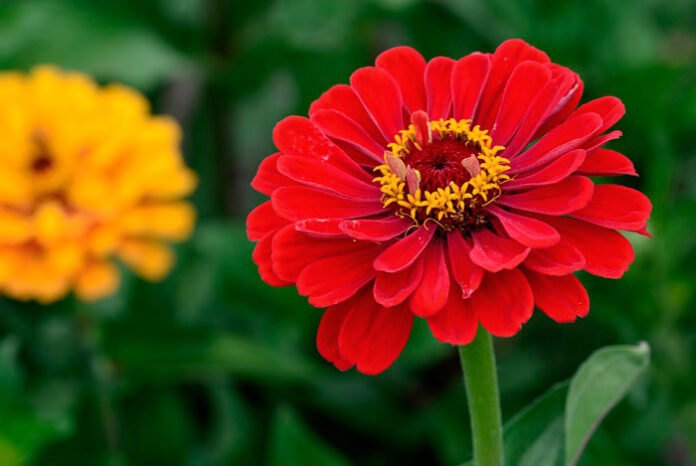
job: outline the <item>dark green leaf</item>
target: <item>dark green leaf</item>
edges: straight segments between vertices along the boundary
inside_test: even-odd
[[[0,407],[4,400],[17,393],[20,388],[22,375],[21,368],[17,363],[17,354],[19,347],[19,340],[15,337],[8,337],[0,342]]]
[[[44,63],[55,64],[65,68],[85,71],[105,80],[115,80],[142,88],[149,88],[190,65],[179,53],[152,31],[138,25],[120,20],[94,7],[77,6],[68,1],[48,0],[29,2],[11,2],[0,8],[0,65],[25,68]]]
[[[272,427],[269,456],[267,462],[268,466],[345,466],[349,464],[340,454],[327,445],[304,425],[298,416],[290,408],[281,408],[276,415]]]
[[[22,369],[17,360],[19,342],[16,338],[10,337],[0,342],[0,465],[7,466],[19,466],[25,464],[49,441],[59,437],[62,433],[58,427],[49,421],[40,417],[25,397],[22,388]]]
[[[108,354],[128,371],[129,375],[141,380],[167,380],[183,377],[231,374],[256,380],[268,382],[282,380],[287,382],[311,379],[316,373],[318,366],[300,356],[250,340],[241,336],[226,334],[214,334],[174,328],[160,328],[157,333],[126,333],[114,332],[107,340]]]
[[[565,398],[568,391],[568,383],[563,383],[555,386],[524,409],[506,423],[504,431],[505,462],[509,465],[542,466],[553,466],[559,463],[562,458],[564,434],[563,427]]]

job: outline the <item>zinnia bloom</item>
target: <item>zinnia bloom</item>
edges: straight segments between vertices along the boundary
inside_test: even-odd
[[[191,205],[179,199],[194,189],[196,176],[184,166],[180,150],[180,131],[176,123],[168,118],[151,116],[147,101],[134,90],[118,85],[100,87],[84,74],[62,72],[51,67],[41,67],[26,75],[9,72],[0,74],[0,260],[0,292],[18,299],[33,299],[43,302],[55,301],[73,289],[81,299],[94,300],[114,292],[119,284],[119,271],[112,258],[117,257],[145,279],[158,280],[167,273],[173,262],[173,254],[163,241],[178,241],[190,236],[195,214]]]
[[[558,322],[570,322],[589,313],[589,296],[573,273],[582,270],[602,277],[619,278],[635,258],[630,244],[616,229],[644,233],[652,205],[642,193],[616,184],[595,185],[589,176],[637,175],[631,162],[624,155],[602,147],[622,133],[608,130],[625,114],[621,100],[606,96],[578,107],[584,85],[575,72],[551,62],[546,54],[520,40],[505,41],[493,54],[473,53],[457,61],[440,56],[428,62],[416,51],[405,46],[387,50],[377,58],[375,67],[364,67],[352,74],[349,85],[335,85],[311,105],[309,119],[293,115],[278,123],[272,136],[279,153],[266,157],[251,185],[271,198],[248,215],[248,238],[258,242],[253,256],[263,279],[275,287],[294,284],[313,306],[326,307],[317,335],[318,350],[342,371],[355,365],[362,373],[375,374],[387,368],[404,348],[415,316],[426,318],[435,339],[456,345],[466,345],[473,340],[479,324],[495,336],[508,337],[517,333],[536,307]]]

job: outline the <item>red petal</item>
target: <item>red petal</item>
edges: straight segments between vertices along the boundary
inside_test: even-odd
[[[379,271],[390,272],[397,272],[412,264],[429,243],[435,232],[435,228],[427,229],[421,226],[411,234],[388,247],[383,253],[378,256],[374,263],[374,267]]]
[[[531,289],[521,270],[502,271],[494,274],[487,273],[479,288],[470,298],[472,307],[481,325],[493,335],[501,337],[509,337],[514,335],[520,330],[522,325],[530,318],[533,312],[534,302]]]
[[[345,254],[315,261],[306,266],[297,279],[297,291],[302,295],[310,297],[309,303],[317,307],[323,307],[335,304],[351,297],[362,287],[374,278],[375,272],[370,264],[379,250],[372,247],[363,247]]]
[[[553,215],[561,215],[576,211],[587,205],[592,197],[594,183],[589,178],[578,176],[571,176],[556,184],[539,187],[523,192],[503,195],[496,202],[502,205],[522,210]]]
[[[562,236],[562,240],[567,241],[574,247],[582,253],[586,261],[585,270],[592,274],[608,278],[620,278],[634,259],[634,254],[630,243],[618,232],[578,220],[561,217],[546,217],[545,220],[557,229]]]
[[[295,228],[297,231],[305,233],[315,238],[326,239],[335,239],[338,237],[347,237],[340,228],[340,223],[344,220],[340,219],[306,219],[295,222]]]
[[[556,183],[568,177],[580,167],[585,159],[586,155],[585,150],[580,149],[569,152],[560,156],[552,162],[545,166],[532,171],[527,172],[505,183],[503,187],[504,191],[513,191]]]
[[[528,255],[530,249],[513,240],[501,237],[489,230],[480,230],[472,234],[474,245],[470,253],[470,259],[478,265],[491,272],[497,272],[503,269],[512,269],[518,266]]]
[[[329,137],[343,141],[348,143],[359,150],[373,161],[383,163],[384,146],[375,141],[361,126],[339,111],[331,109],[317,110],[311,115],[311,120],[317,124]]]
[[[277,123],[273,132],[274,143],[279,150],[287,155],[296,155],[321,160],[336,167],[360,180],[370,183],[372,179],[371,175],[363,169],[332,142],[327,137],[318,126],[306,118],[297,116],[290,116]]]
[[[591,137],[593,136],[602,124],[601,118],[597,114],[587,113],[570,119],[555,128],[544,136],[527,151],[512,159],[510,173],[515,173],[532,169],[550,162],[562,154],[578,148]]]
[[[360,299],[352,307],[340,331],[339,338],[339,346],[341,354],[344,358],[357,364],[357,370],[365,374],[374,375],[388,368],[396,359],[403,349],[408,339],[413,321],[413,314],[403,305],[390,308],[385,308],[377,304],[369,293],[364,293]]]
[[[619,98],[611,96],[605,96],[589,102],[581,106],[572,114],[571,118],[578,115],[586,113],[593,113],[597,114],[602,118],[603,122],[602,126],[597,130],[597,134],[602,133],[611,127],[622,118],[625,113],[625,107]]]
[[[567,241],[562,240],[557,244],[549,248],[532,250],[527,258],[524,262],[525,266],[543,274],[556,276],[569,274],[585,267],[585,259],[578,249],[574,247]]]
[[[287,220],[277,215],[273,209],[271,200],[263,203],[256,208],[248,215],[246,225],[248,238],[252,241],[258,241],[268,234],[269,232],[276,231],[289,223]]]
[[[389,240],[405,232],[414,223],[408,220],[396,217],[387,217],[389,218],[375,219],[347,220],[341,222],[340,229],[349,236],[356,239],[381,242]]]
[[[451,81],[451,89],[453,104],[453,114],[455,119],[471,119],[477,108],[484,87],[489,74],[491,63],[490,55],[478,53],[473,53],[456,62],[452,68]]]
[[[386,140],[391,142],[396,134],[403,128],[403,105],[400,90],[395,80],[386,72],[380,69],[371,67],[365,67],[354,72],[350,79],[352,87]]]
[[[383,212],[383,207],[378,200],[369,201],[365,200],[359,200],[331,194],[323,190],[301,186],[280,188],[273,192],[272,200],[275,211],[280,215],[292,220],[299,220],[311,218],[350,218],[368,216]]]
[[[591,139],[582,145],[582,147],[585,151],[589,153],[601,147],[610,141],[617,139],[621,137],[623,133],[620,131],[616,130],[601,136],[595,137]]]
[[[295,225],[291,224],[283,228],[274,236],[272,246],[273,271],[282,279],[294,282],[305,267],[310,263],[317,260],[350,252],[356,249],[356,241],[348,238],[330,239],[318,239],[297,230]]]
[[[455,61],[450,58],[444,57],[437,57],[429,61],[426,66],[424,79],[428,104],[428,108],[427,112],[431,120],[445,119],[449,118],[452,108],[452,100],[450,84],[452,69]]]
[[[554,74],[554,78],[564,81],[563,89],[558,98],[554,100],[553,108],[548,113],[543,124],[537,130],[532,140],[537,138],[546,133],[567,119],[576,108],[583,94],[584,84],[577,74],[564,67],[558,66],[555,69],[553,64],[550,64]]]
[[[471,247],[458,231],[447,234],[449,257],[449,261],[453,278],[459,285],[462,291],[461,297],[464,299],[468,298],[479,286],[484,274],[484,269],[472,262],[469,256],[470,255]]]
[[[277,166],[279,171],[293,180],[306,185],[328,190],[347,197],[363,200],[379,201],[382,194],[378,186],[374,183],[366,183],[354,177],[324,161],[302,157],[285,155],[279,158]]]
[[[634,230],[634,232],[645,236],[652,239],[653,237],[647,230],[647,225],[644,225],[642,228]]]
[[[252,187],[256,190],[262,193],[270,196],[274,190],[279,187],[297,185],[297,183],[288,178],[277,170],[277,160],[283,154],[279,153],[276,153],[267,157],[262,161],[254,178],[251,183]]]
[[[582,209],[571,214],[572,217],[612,229],[635,230],[641,229],[650,215],[652,208],[650,200],[643,194],[633,189],[618,185],[597,185],[595,189],[592,199],[588,205]]]
[[[334,364],[339,370],[344,371],[352,367],[354,365],[343,358],[340,353],[338,345],[338,341],[340,330],[355,300],[349,300],[342,303],[327,308],[322,317],[317,334],[317,347],[320,354],[328,361]]]
[[[504,89],[500,108],[491,130],[493,145],[507,145],[523,121],[531,104],[550,80],[552,74],[545,65],[532,61],[520,63],[513,71]]]
[[[321,96],[321,97],[311,104],[308,115],[313,116],[318,110],[327,109],[337,110],[342,113],[362,127],[376,142],[383,144],[387,144],[378,128],[374,123],[356,94],[350,86],[341,84],[332,87]]]
[[[426,63],[424,59],[417,51],[410,47],[405,46],[401,46],[387,50],[379,55],[376,60],[376,66],[388,72],[399,85],[405,106],[412,112],[419,110],[426,110],[426,97],[423,80]]]
[[[486,210],[499,219],[504,229],[511,238],[524,245],[534,248],[546,248],[554,245],[560,240],[560,236],[554,228],[543,222],[523,215],[519,215],[492,205]]]
[[[528,60],[545,63],[550,61],[546,54],[519,39],[513,39],[504,42],[498,47],[492,57],[490,72],[486,85],[481,96],[479,110],[476,115],[476,121],[480,123],[483,128],[488,129],[492,127],[499,108],[504,88],[507,81],[515,68],[521,63]]]
[[[271,256],[272,251],[271,247],[275,234],[274,232],[270,232],[258,242],[254,249],[252,256],[253,261],[258,267],[259,273],[263,281],[272,286],[289,286],[291,283],[280,278],[273,270]]]
[[[464,299],[456,293],[450,293],[448,301],[445,307],[435,315],[428,318],[428,323],[433,335],[437,340],[454,345],[465,345],[471,343],[475,337],[478,327],[478,321],[477,317],[469,299]]]
[[[371,156],[366,155],[364,151],[361,149],[356,148],[353,144],[337,139],[332,139],[333,143],[339,148],[354,161],[359,165],[367,169],[367,171],[371,172],[373,167],[376,165],[375,159]]]
[[[558,322],[574,322],[577,317],[585,317],[589,311],[589,298],[587,292],[577,278],[573,274],[553,277],[526,270],[525,275],[533,293],[536,306],[552,319]]]
[[[445,258],[443,243],[440,241],[432,241],[423,255],[424,259],[423,274],[420,284],[413,293],[409,301],[409,305],[412,312],[421,317],[428,317],[434,315],[444,307],[447,302],[450,284],[450,279]]]
[[[505,156],[512,157],[518,155],[520,151],[527,147],[530,142],[545,134],[567,118],[560,120],[551,126],[546,122],[549,114],[566,98],[576,100],[573,93],[578,84],[578,76],[571,72],[554,77],[538,95],[532,103],[517,132],[511,141],[506,145]],[[552,120],[557,119],[553,116]]]
[[[423,273],[423,256],[420,256],[411,266],[395,273],[378,272],[375,282],[374,291],[374,297],[376,301],[386,307],[391,307],[401,303],[407,299],[420,283]]]
[[[593,176],[604,176],[627,175],[638,176],[635,170],[633,163],[624,155],[612,150],[606,149],[598,149],[589,154],[583,163],[578,169],[578,173]]]

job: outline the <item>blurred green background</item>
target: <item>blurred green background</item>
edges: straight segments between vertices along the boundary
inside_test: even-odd
[[[174,115],[184,128],[186,161],[200,174],[201,184],[193,198],[201,214],[195,237],[179,249],[179,265],[165,282],[151,286],[128,274],[119,295],[90,306],[69,299],[48,307],[4,299],[0,304],[0,465],[318,465],[459,464],[470,457],[467,407],[454,349],[436,342],[420,322],[399,361],[378,378],[339,372],[320,358],[313,342],[321,313],[290,289],[269,288],[258,278],[244,230],[245,215],[262,199],[248,185],[260,160],[274,151],[270,134],[276,121],[289,114],[306,114],[310,102],[333,84],[347,81],[352,70],[370,64],[384,48],[404,44],[415,46],[428,59],[441,54],[457,58],[475,50],[492,51],[505,38],[519,37],[546,51],[554,61],[576,70],[586,83],[584,101],[611,93],[625,102],[628,114],[618,125],[625,137],[609,146],[633,158],[641,178],[620,180],[647,193],[655,206],[649,229],[656,239],[630,236],[637,253],[636,263],[620,282],[583,276],[593,304],[588,317],[573,325],[558,325],[538,312],[516,337],[497,341],[504,419],[508,418],[554,383],[567,379],[593,350],[604,345],[648,340],[654,351],[650,370],[609,416],[591,442],[581,465],[696,465],[696,286],[696,3],[692,0],[586,0],[577,2],[553,0],[114,0],[0,1],[0,68],[25,70],[44,62],[93,73],[100,82],[122,81],[148,94],[156,112]]]

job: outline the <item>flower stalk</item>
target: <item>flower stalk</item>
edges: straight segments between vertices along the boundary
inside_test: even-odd
[[[503,466],[503,458],[502,425],[498,384],[492,338],[489,332],[479,327],[476,337],[469,345],[459,346],[460,359],[463,371],[467,394],[471,421],[474,459],[475,466]]]

